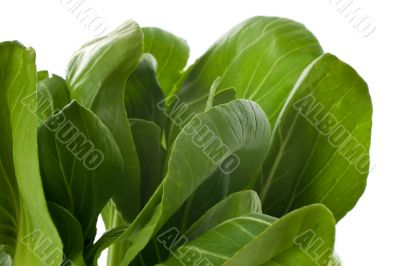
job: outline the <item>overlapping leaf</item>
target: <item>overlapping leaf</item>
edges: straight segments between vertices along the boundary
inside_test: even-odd
[[[322,51],[315,37],[302,25],[291,20],[273,17],[254,17],[238,25],[217,41],[189,70],[178,94],[179,98],[190,106],[190,111],[179,116],[183,117],[187,116],[192,112],[201,112],[205,106],[209,89],[216,78],[221,77],[219,90],[227,89],[232,87],[236,89],[237,98],[251,99],[257,102],[268,116],[272,127],[274,126],[280,110],[285,103],[286,99],[304,68],[316,58],[321,55]],[[169,142],[173,141],[180,129],[172,125],[169,134]]]
[[[129,242],[131,245],[121,265],[127,265],[145,246],[161,227],[185,202],[199,187],[203,183],[212,178],[214,173],[222,170],[233,170],[227,174],[225,178],[229,183],[227,191],[237,191],[242,189],[244,184],[259,171],[260,164],[263,162],[269,141],[269,125],[264,114],[258,105],[250,101],[239,100],[215,107],[193,118],[191,122],[185,127],[177,139],[169,159],[167,174],[162,183],[138,217],[130,226],[126,233],[121,237],[121,241]],[[201,140],[201,130],[206,130],[212,134]]]
[[[170,33],[159,28],[151,27],[142,28],[144,36],[144,52],[152,55],[155,59],[157,63],[156,71],[156,75],[160,85],[166,97],[171,96],[175,89],[175,86],[181,77],[189,57],[189,48],[186,41]]]
[[[38,140],[41,144],[39,150],[42,177],[47,200],[57,204],[71,213],[80,223],[82,228],[85,244],[89,245],[93,242],[96,232],[97,218],[107,202],[118,190],[122,181],[123,167],[123,160],[119,149],[109,129],[91,112],[74,101],[42,125],[39,129]]]
[[[15,42],[0,43],[0,265],[96,265],[102,251],[110,246],[108,261],[109,265],[231,265],[289,265],[341,265],[340,261],[333,251],[335,221],[339,220],[354,206],[364,190],[368,173],[372,108],[367,86],[360,76],[349,66],[330,54],[323,55],[318,41],[303,25],[287,19],[271,17],[254,17],[238,25],[222,37],[198,60],[185,71],[189,50],[185,41],[159,28],[141,28],[131,20],[109,34],[86,44],[75,53],[68,67],[66,81],[45,71],[36,73],[33,51]],[[96,221],[101,211],[108,231],[95,243]]]
[[[261,203],[255,191],[241,191],[232,194],[212,207],[194,223],[193,223],[186,232],[182,235],[189,240],[193,239],[201,235],[214,227],[227,220],[241,216],[251,214],[262,214],[262,208]]]
[[[222,223],[185,245],[174,251],[169,260],[159,265],[176,265],[183,263],[190,265],[216,265],[245,266],[268,265],[302,266],[321,265],[329,265],[334,241],[335,223],[333,216],[327,208],[321,205],[312,205],[295,211],[276,221],[265,215],[246,215],[228,220]]]
[[[121,151],[124,161],[125,169],[123,177],[123,183],[114,199],[120,212],[127,221],[132,220],[140,210],[140,169],[135,146],[132,138],[124,103],[125,89],[128,78],[135,68],[143,53],[143,34],[136,22],[128,21],[106,36],[97,39],[85,45],[74,54],[67,71],[67,84],[73,98],[95,113],[111,131]]]

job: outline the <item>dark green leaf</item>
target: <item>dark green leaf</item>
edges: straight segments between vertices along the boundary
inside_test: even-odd
[[[39,151],[42,176],[47,200],[54,202],[66,209],[79,221],[82,227],[85,245],[92,243],[96,233],[97,218],[107,202],[120,186],[123,170],[123,163],[120,151],[109,129],[91,112],[74,101],[42,125],[39,129],[38,139],[40,144]]]
[[[217,92],[214,98],[213,105],[216,106],[218,105],[227,103],[236,99],[236,92],[235,88],[230,88],[222,90],[218,92]]]
[[[164,151],[161,145],[161,129],[154,122],[138,119],[130,119],[131,130],[139,158],[141,171],[142,185],[141,191],[142,193],[142,201],[144,205],[149,199],[161,183],[162,179],[162,164],[164,156]]]
[[[97,262],[100,257],[101,253],[107,248],[113,244],[125,231],[128,228],[124,227],[118,227],[107,231],[102,236],[91,248],[89,252],[88,251],[87,260],[89,265],[93,265],[97,266]]]
[[[63,250],[65,255],[63,265],[70,265],[67,263],[78,266],[82,266],[86,265],[83,258],[83,249],[84,241],[82,233],[82,229],[79,221],[74,218],[70,212],[61,206],[52,202],[48,202],[49,210],[51,214],[53,220],[57,228],[63,243]]]
[[[165,117],[161,110],[158,106],[160,102],[162,103],[164,99],[164,95],[156,78],[155,67],[156,62],[154,60],[151,56],[145,55],[142,58],[139,64],[135,70],[130,76],[127,83],[125,94],[125,107],[129,118],[137,118],[152,121],[163,128]]]

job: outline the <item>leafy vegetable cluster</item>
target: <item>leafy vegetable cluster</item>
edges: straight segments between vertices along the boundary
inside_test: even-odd
[[[227,33],[190,67],[186,67],[190,51],[185,41],[159,28],[140,28],[134,21],[128,21],[109,34],[84,45],[73,55],[64,78],[35,69],[35,51],[16,42],[3,42],[0,46],[0,265],[96,265],[101,253],[108,248],[108,265],[250,265],[297,265],[340,265],[340,260],[333,254],[335,224],[353,208],[364,190],[368,173],[372,107],[367,85],[351,67],[331,54],[324,54],[316,38],[302,25],[287,19],[271,17],[255,17],[241,23]],[[107,229],[103,236],[96,238],[96,224],[100,214]]]

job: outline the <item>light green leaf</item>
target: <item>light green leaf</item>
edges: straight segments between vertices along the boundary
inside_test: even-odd
[[[97,39],[85,45],[74,54],[67,71],[67,84],[72,98],[78,100],[81,104],[94,112],[111,131],[122,153],[125,166],[125,172],[123,176],[123,184],[114,199],[119,210],[127,221],[133,220],[140,209],[140,174],[139,163],[131,133],[124,104],[125,89],[128,78],[135,68],[143,53],[143,35],[138,25],[132,21],[128,21],[106,36]]]
[[[121,239],[131,244],[129,249],[121,265],[127,265],[145,246],[161,227],[184,203],[199,187],[203,183],[213,176],[218,171],[224,172],[229,183],[227,187],[227,192],[231,193],[242,189],[259,170],[264,158],[269,142],[269,124],[264,114],[258,105],[251,101],[240,100],[217,106],[193,118],[176,140],[169,159],[167,174],[162,183],[138,217],[131,225]],[[202,139],[201,135],[206,130],[210,135]]]
[[[334,242],[335,224],[334,218],[328,209],[322,205],[312,205],[297,210],[275,221],[264,215],[246,215],[226,221],[175,251],[168,261],[159,265],[177,265],[181,262],[191,265],[198,263],[202,265],[250,266],[261,265],[309,266],[325,265],[329,263]]]
[[[97,260],[103,250],[109,247],[107,257],[107,265],[120,265],[121,262],[126,252],[129,247],[128,243],[124,242],[118,242],[116,241],[122,234],[126,229],[129,224],[124,220],[119,212],[115,206],[113,201],[109,201],[105,207],[102,212],[102,216],[105,226],[108,231],[102,236],[101,242],[96,242],[94,246],[93,245],[89,251],[89,261]],[[114,235],[113,234],[110,238],[108,232],[118,228],[123,228],[118,236]]]
[[[1,249],[11,256],[14,265],[60,265],[62,261],[62,244],[48,211],[43,191],[39,168],[37,141],[37,117],[35,116],[36,106],[35,92],[36,84],[35,52],[30,48],[26,48],[15,42],[0,43],[0,166],[0,243]],[[48,242],[48,247],[45,251],[40,245],[44,241]]]
[[[323,53],[317,40],[303,25],[287,19],[272,17],[254,17],[239,24],[221,38],[199,59],[189,71],[178,94],[181,101],[189,105],[189,111],[179,117],[183,119],[191,113],[203,112],[211,85],[217,77],[221,77],[219,89],[235,87],[238,98],[253,100],[259,104],[266,114],[273,128],[281,109],[286,99],[304,68],[316,58]],[[173,140],[180,131],[180,127],[172,126],[169,132],[169,139],[168,143],[172,143]]]
[[[123,162],[121,153],[109,129],[90,111],[73,101],[59,113],[52,117],[39,128],[38,140],[40,144],[39,151],[42,176],[47,200],[54,202],[66,209],[79,221],[82,227],[85,245],[92,243],[95,237],[97,219],[104,206],[120,186],[123,169]]]
[[[108,230],[113,228],[114,226],[113,221],[116,215],[120,213],[118,212],[114,202],[111,199],[105,206],[102,211],[101,214],[103,222],[104,222],[105,228],[106,229]],[[122,217],[121,220],[123,220]]]
[[[341,219],[348,211],[352,209],[365,189],[369,166],[369,154],[372,111],[372,107],[367,85],[357,73],[349,66],[330,54],[326,54],[315,61],[305,70],[287,101],[279,117],[278,122],[273,130],[273,143],[265,164],[263,174],[258,185],[258,189],[265,213],[278,217],[301,206],[320,202],[327,206],[334,214],[337,221]]]
[[[217,77],[211,86],[209,94],[206,105],[205,110],[206,111],[207,111],[213,107],[213,105],[214,99],[216,95],[216,91],[218,87],[221,80],[221,77]]]
[[[189,48],[186,41],[168,32],[158,28],[152,27],[142,28],[144,36],[144,52],[152,55],[157,60],[157,66],[156,70],[157,74],[157,78],[165,95],[168,96],[172,94],[175,89],[175,86],[181,77],[189,57]]]

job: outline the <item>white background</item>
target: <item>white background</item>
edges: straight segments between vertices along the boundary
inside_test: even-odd
[[[400,265],[400,220],[399,209],[400,197],[399,150],[399,87],[396,81],[400,74],[399,60],[400,34],[398,18],[400,9],[397,1],[381,0],[354,0],[351,8],[369,17],[376,29],[369,37],[365,38],[360,30],[355,29],[352,22],[336,9],[350,0],[265,0],[261,1],[251,0],[231,1],[233,0],[193,1],[161,0],[157,1],[141,0],[121,0],[105,1],[83,0],[85,8],[91,8],[101,19],[104,26],[111,30],[127,19],[132,18],[143,26],[158,26],[174,33],[186,39],[191,47],[191,62],[200,55],[222,34],[241,21],[255,15],[279,16],[286,17],[302,22],[317,36],[325,50],[330,52],[352,65],[368,82],[374,105],[373,139],[371,152],[374,169],[370,175],[367,189],[356,208],[338,224],[336,250],[346,266],[371,265],[375,266]],[[72,53],[83,43],[95,37],[96,32],[85,27],[68,8],[67,3],[72,0],[0,0],[0,41],[17,39],[26,45],[36,48],[38,69],[47,69],[53,73],[64,75],[64,70]]]

